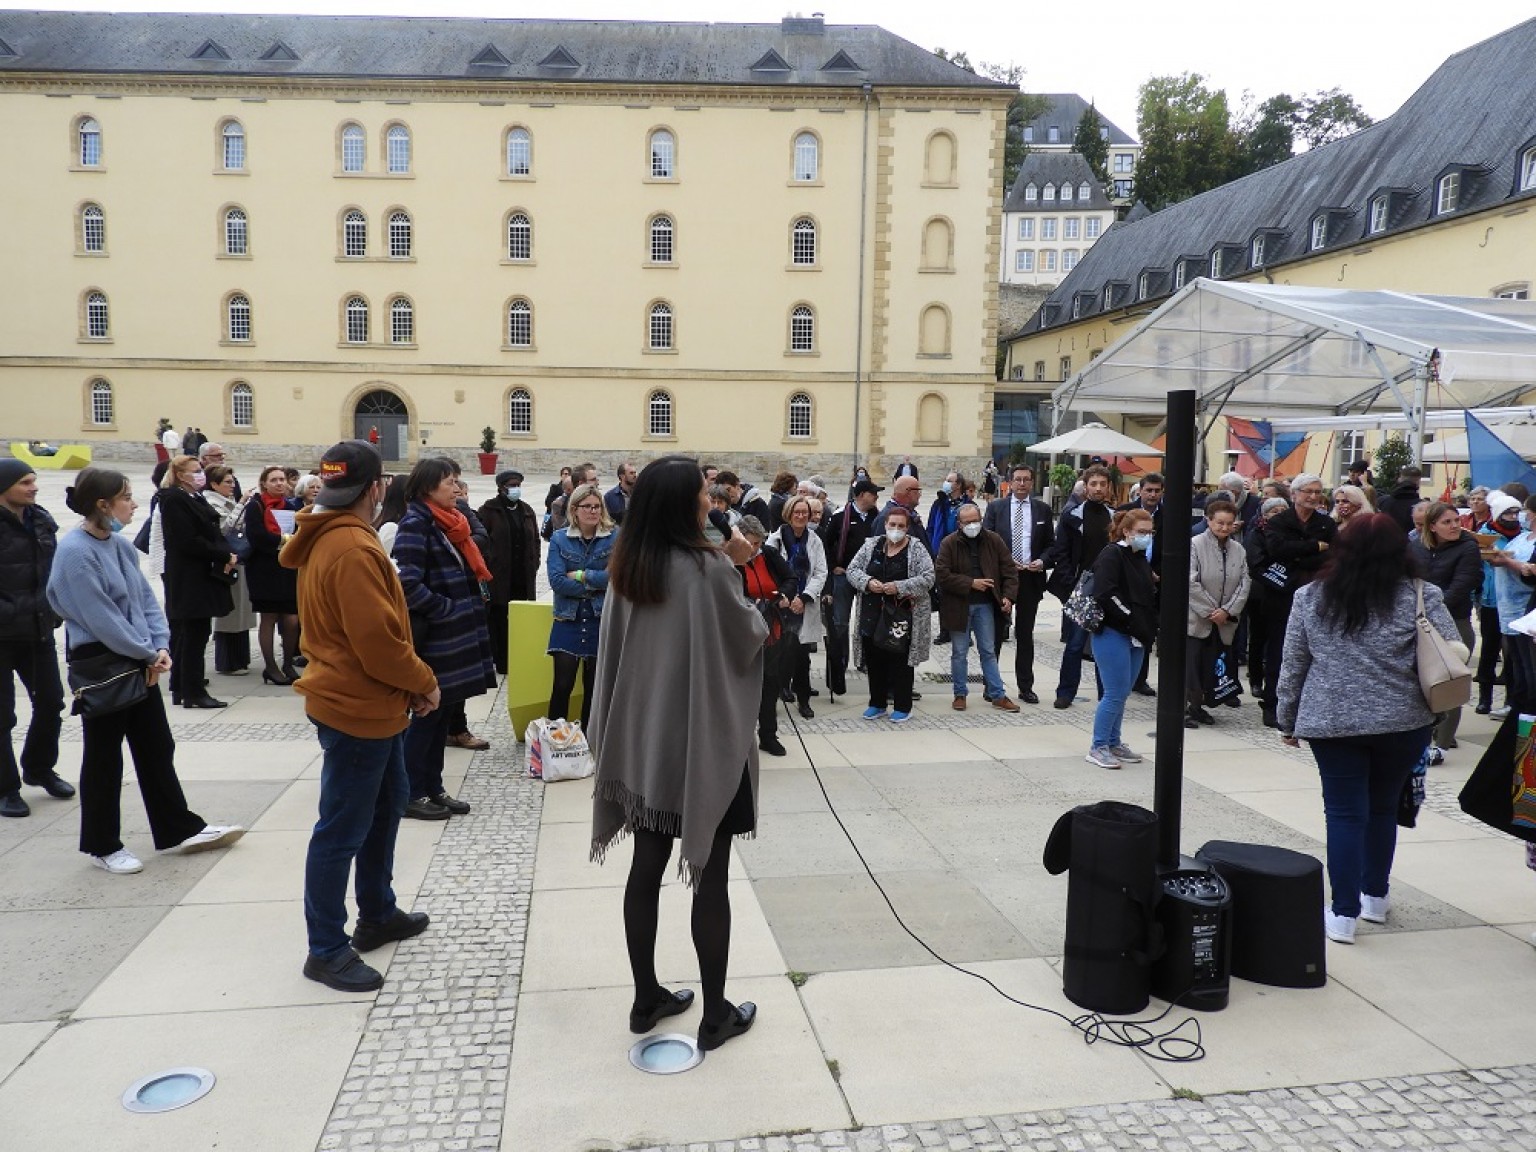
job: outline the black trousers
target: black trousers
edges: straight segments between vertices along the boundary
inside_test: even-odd
[[[1019,571],[1020,586],[1013,612],[1013,629],[1016,648],[1015,675],[1019,694],[1033,690],[1035,650],[1033,635],[1039,607],[1045,588],[1044,574]],[[1000,655],[1003,642],[1002,628],[998,627],[995,648],[996,654]]]
[[[1499,625],[1497,607],[1479,607],[1477,620],[1482,644],[1477,665],[1475,680],[1486,691],[1490,692],[1497,679],[1502,647],[1502,637]]]
[[[45,641],[0,641],[0,720],[4,726],[4,745],[0,752],[0,796],[16,792],[21,788],[21,774],[36,775],[52,772],[57,765],[64,696],[52,637]],[[10,735],[17,724],[15,705],[15,681],[19,678],[31,701],[31,718],[20,758],[20,772]]]
[[[212,630],[212,618],[175,619],[169,620],[172,666],[170,677],[172,694],[183,699],[195,698],[206,691],[205,653]]]
[[[1263,697],[1266,679],[1265,673],[1268,630],[1268,610],[1262,594],[1250,593],[1250,598],[1243,614],[1243,619],[1247,626],[1247,668],[1250,685],[1258,696]]]
[[[82,722],[83,744],[79,790],[81,819],[80,850],[91,856],[107,856],[121,848],[121,807],[124,741],[129,748],[156,849],[171,848],[204,829],[206,821],[188,808],[174,765],[175,744],[167,720],[162,694],[157,684],[141,702],[131,708]]]
[[[916,670],[910,665],[906,654],[890,654],[866,641],[862,649],[867,668],[870,690],[870,706],[884,709],[890,701],[896,711],[910,713],[913,705],[912,696]]]
[[[1263,706],[1273,709],[1277,703],[1277,689],[1283,655],[1285,636],[1293,600],[1288,596],[1267,596],[1263,603],[1265,635],[1264,662],[1264,681],[1261,697]]]
[[[486,616],[495,669],[498,674],[505,675],[508,670],[508,605],[504,603],[499,604],[493,602],[486,605]]]
[[[800,618],[786,615],[783,638],[780,643],[781,659],[779,673],[781,689],[788,684],[795,699],[803,705],[810,701],[810,654],[814,647],[801,644],[793,628]]]
[[[765,742],[777,738],[777,711],[780,695],[780,655],[783,641],[768,647],[765,651],[758,723],[759,742]]]

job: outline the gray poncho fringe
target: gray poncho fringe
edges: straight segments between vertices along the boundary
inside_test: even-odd
[[[602,617],[589,737],[596,765],[591,858],[601,863],[610,844],[638,827],[680,838],[679,876],[694,888],[709,860],[716,832],[739,789],[745,764],[756,811],[758,778],[756,723],[761,691],[766,622],[743,595],[741,575],[722,553],[678,553],[672,557],[665,603],[638,607],[611,591]]]

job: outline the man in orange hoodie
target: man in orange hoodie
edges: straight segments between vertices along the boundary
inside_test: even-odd
[[[295,533],[280,554],[280,564],[298,570],[298,608],[303,625],[302,650],[309,663],[295,687],[303,696],[324,753],[318,818],[308,849],[305,880],[305,910],[310,948],[303,975],[342,992],[365,992],[381,988],[384,977],[357,954],[423,932],[429,917],[399,909],[391,883],[397,829],[409,795],[402,739],[410,714],[427,714],[441,700],[433,672],[414,652],[408,611],[398,577],[372,526],[386,488],[379,451],[363,440],[337,443],[321,457],[321,486],[313,508],[297,514]],[[346,931],[346,882],[355,863],[357,921],[350,939]]]

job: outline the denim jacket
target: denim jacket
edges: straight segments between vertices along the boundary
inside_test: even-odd
[[[588,543],[574,527],[553,532],[546,562],[547,575],[554,594],[554,619],[559,620],[576,620],[579,604],[584,600],[590,602],[595,616],[600,617],[608,582],[607,566],[615,541],[615,532],[602,530]],[[582,570],[585,574],[582,581],[573,580],[568,573]]]

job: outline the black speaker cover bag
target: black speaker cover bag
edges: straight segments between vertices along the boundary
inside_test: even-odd
[[[1114,1014],[1137,1013],[1147,1006],[1150,995],[1150,964],[1161,951],[1161,932],[1152,913],[1160,892],[1156,874],[1157,816],[1143,807],[1119,802],[1106,801],[1074,808],[1058,819],[1044,849],[1044,865],[1053,876],[1070,869],[1063,968],[1064,994],[1076,1004],[1093,1011]]]
[[[1266,985],[1296,988],[1322,987],[1326,982],[1325,941],[1322,912],[1324,905],[1323,865],[1314,856],[1280,847],[1213,840],[1200,847],[1195,859],[1210,865],[1227,882],[1233,902],[1231,975]]]

